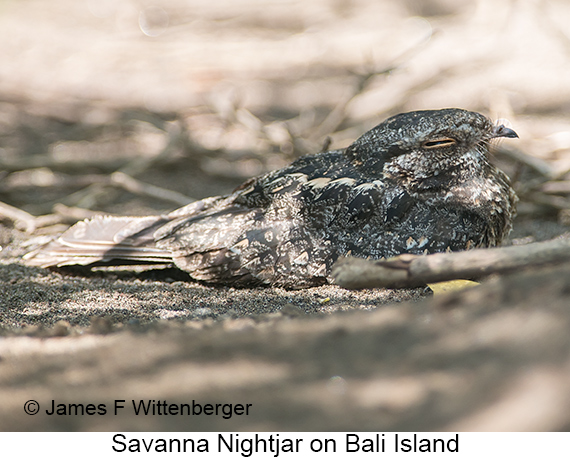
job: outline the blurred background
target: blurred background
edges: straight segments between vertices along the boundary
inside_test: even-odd
[[[166,211],[198,198],[228,192],[247,178],[285,165],[300,155],[317,152],[330,142],[330,148],[343,147],[388,116],[406,110],[458,107],[479,111],[496,119],[507,119],[521,140],[501,143],[494,158],[511,176],[521,197],[520,215],[568,221],[570,186],[570,3],[564,0],[267,0],[51,0],[1,0],[0,13],[0,200],[35,216],[52,215],[28,222],[2,214],[30,232],[57,222],[70,222],[89,213],[74,214],[69,208],[135,214]]]

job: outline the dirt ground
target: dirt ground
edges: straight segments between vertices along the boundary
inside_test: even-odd
[[[496,145],[493,160],[510,175],[521,201],[514,229],[506,244],[522,244],[569,235],[570,211],[570,6],[564,0],[424,0],[253,0],[189,1],[13,0],[0,4],[0,201],[24,212],[0,211],[0,431],[390,431],[551,431],[570,430],[570,265],[561,265],[491,277],[473,289],[433,296],[430,289],[348,291],[332,285],[298,291],[209,287],[190,281],[180,270],[138,268],[45,270],[24,266],[20,256],[33,246],[94,212],[140,215],[166,212],[193,200],[228,192],[249,177],[283,166],[300,155],[320,151],[328,136],[334,147],[342,147],[391,114],[408,110],[456,106],[507,119],[521,139]],[[249,414],[217,415],[135,414],[131,403],[143,400],[173,404],[251,404]],[[28,400],[38,401],[40,412],[29,416],[24,409]],[[68,404],[83,405],[83,414],[70,413]],[[114,414],[116,400],[125,400],[125,408]],[[53,403],[66,413],[48,414]]]

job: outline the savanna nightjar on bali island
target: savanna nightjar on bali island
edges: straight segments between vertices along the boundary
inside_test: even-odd
[[[329,283],[331,267],[338,258],[347,255],[375,259],[406,253],[418,254],[460,250],[498,245],[511,229],[517,199],[507,176],[488,161],[489,144],[495,137],[517,138],[516,132],[502,125],[497,125],[481,114],[460,109],[443,109],[397,114],[364,134],[346,149],[329,151],[300,158],[287,167],[247,181],[229,195],[207,198],[161,216],[138,217],[104,216],[77,223],[56,239],[25,256],[27,264],[43,266],[88,265],[104,262],[172,262],[195,279],[209,283],[250,286],[265,285],[300,288]]]

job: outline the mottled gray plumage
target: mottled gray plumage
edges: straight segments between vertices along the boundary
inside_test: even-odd
[[[367,132],[345,150],[335,150],[301,158],[287,167],[247,181],[230,195],[203,199],[164,216],[137,217],[102,217],[78,223],[53,242],[26,256],[28,263],[41,266],[86,265],[96,262],[114,260],[173,262],[193,278],[211,283],[250,285],[263,284],[296,288],[327,283],[332,264],[339,256],[351,255],[376,259],[406,253],[420,254],[498,245],[508,233],[515,211],[516,196],[505,174],[487,160],[489,140],[499,137],[517,137],[515,132],[501,125],[495,125],[482,115],[457,108],[432,111],[418,111],[396,115]]]

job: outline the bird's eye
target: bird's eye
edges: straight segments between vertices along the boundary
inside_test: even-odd
[[[446,137],[442,138],[429,141],[424,142],[422,146],[423,146],[424,149],[432,149],[445,148],[453,145],[456,144],[456,140],[455,140],[451,138]]]

